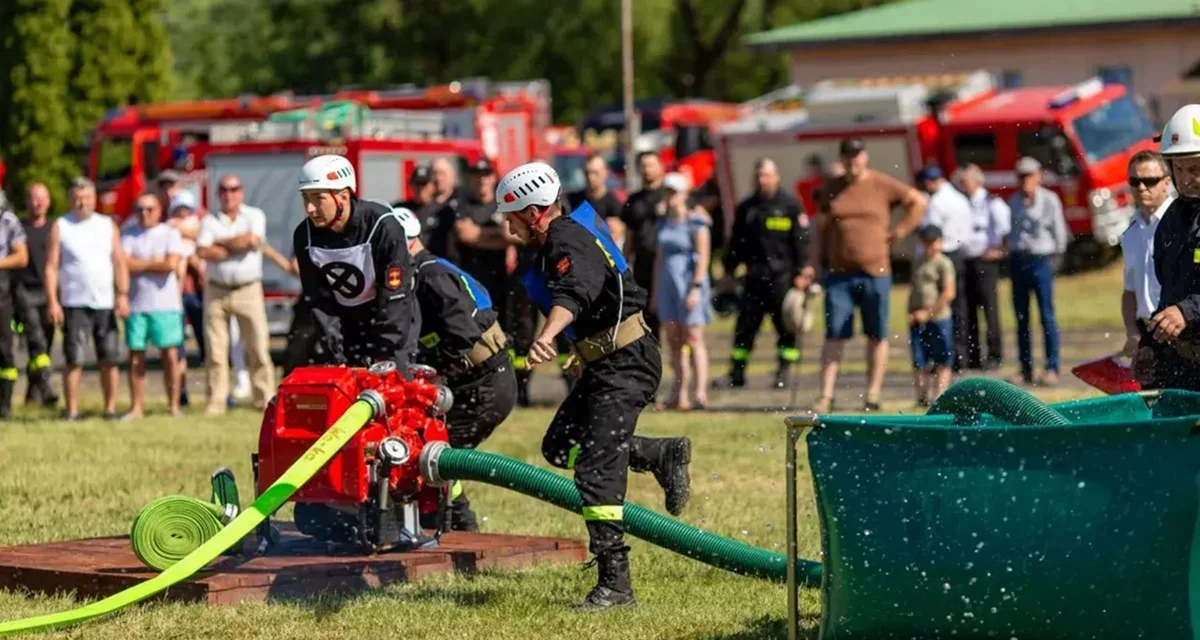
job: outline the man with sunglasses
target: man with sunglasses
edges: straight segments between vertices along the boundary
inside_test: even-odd
[[[1166,163],[1158,153],[1146,150],[1133,155],[1128,165],[1128,183],[1133,190],[1136,206],[1136,213],[1121,239],[1124,268],[1124,285],[1121,297],[1121,313],[1127,337],[1123,352],[1129,358],[1135,355],[1143,332],[1158,304],[1160,285],[1154,272],[1154,238],[1160,222],[1174,199],[1170,195],[1170,182]]]
[[[269,335],[262,282],[263,274],[263,246],[266,234],[266,217],[261,209],[244,204],[243,184],[237,175],[224,175],[218,182],[219,208],[203,218],[196,244],[196,255],[206,261],[203,318],[205,329],[208,405],[206,411],[211,416],[225,413],[229,384],[229,354],[231,346],[230,318],[236,319],[250,370],[254,406],[261,409],[274,394],[274,366],[269,353]]]

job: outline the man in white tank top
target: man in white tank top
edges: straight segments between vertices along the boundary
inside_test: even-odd
[[[105,419],[117,419],[116,407],[117,365],[120,353],[117,319],[128,315],[129,276],[122,258],[118,227],[112,219],[95,211],[96,195],[95,185],[84,177],[72,181],[70,192],[74,210],[56,220],[48,239],[45,280],[48,312],[55,324],[62,327],[64,353],[67,366],[64,382],[67,420],[77,420],[79,409],[79,385],[89,338],[94,346],[99,367]]]

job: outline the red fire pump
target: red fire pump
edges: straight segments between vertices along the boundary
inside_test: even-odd
[[[406,380],[391,362],[380,362],[365,370],[342,367],[305,367],[294,370],[284,380],[264,413],[257,454],[253,458],[257,493],[261,494],[312,447],[322,434],[349,409],[362,394],[379,401],[382,409],[321,469],[293,495],[295,523],[299,532],[325,542],[355,545],[370,553],[388,549],[412,549],[435,544],[443,529],[446,490],[427,485],[417,467],[422,450],[431,442],[448,442],[448,434],[444,419],[454,399],[448,389],[438,384],[434,369],[422,366],[411,367],[412,380]],[[431,537],[422,530],[422,516],[435,530]],[[260,530],[260,539],[269,535],[269,524]]]

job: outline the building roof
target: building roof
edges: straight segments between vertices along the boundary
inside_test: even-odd
[[[1200,21],[1200,5],[1187,0],[983,0],[902,0],[895,2],[835,16],[750,35],[743,41],[753,48],[799,48],[840,43],[857,43],[989,33],[1088,28],[1117,25],[1136,26]]]

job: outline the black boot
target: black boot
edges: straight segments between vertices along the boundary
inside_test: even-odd
[[[11,417],[12,409],[12,403],[15,386],[15,380],[0,380],[0,419],[7,419]]]
[[[41,404],[46,407],[56,407],[59,397],[52,387],[50,370],[47,368],[42,368],[30,376],[30,385],[37,388]]]
[[[530,407],[529,387],[531,376],[531,372],[522,370],[516,371],[517,387],[517,404],[521,407]]]
[[[572,608],[577,612],[594,612],[617,607],[634,606],[636,602],[632,588],[628,557],[628,546],[615,549],[603,551],[593,559],[592,563],[598,566],[598,583],[584,599]]]
[[[784,389],[790,387],[790,363],[784,361],[780,361],[776,370],[774,385],[776,389]]]
[[[470,508],[470,502],[464,492],[451,502],[449,513],[449,530],[453,531],[474,532],[478,532],[478,527],[476,515]]]
[[[744,388],[746,385],[746,379],[745,372],[747,362],[732,362],[727,384],[731,388]]]
[[[28,371],[27,376],[28,382],[24,399],[25,406],[31,406],[42,403],[43,399],[43,388],[37,384],[37,371]]]
[[[630,469],[636,472],[651,472],[665,493],[665,508],[671,515],[678,516],[684,509],[690,497],[690,477],[689,473],[690,453],[690,440],[686,438],[644,438],[635,436],[631,447],[630,460]]]

